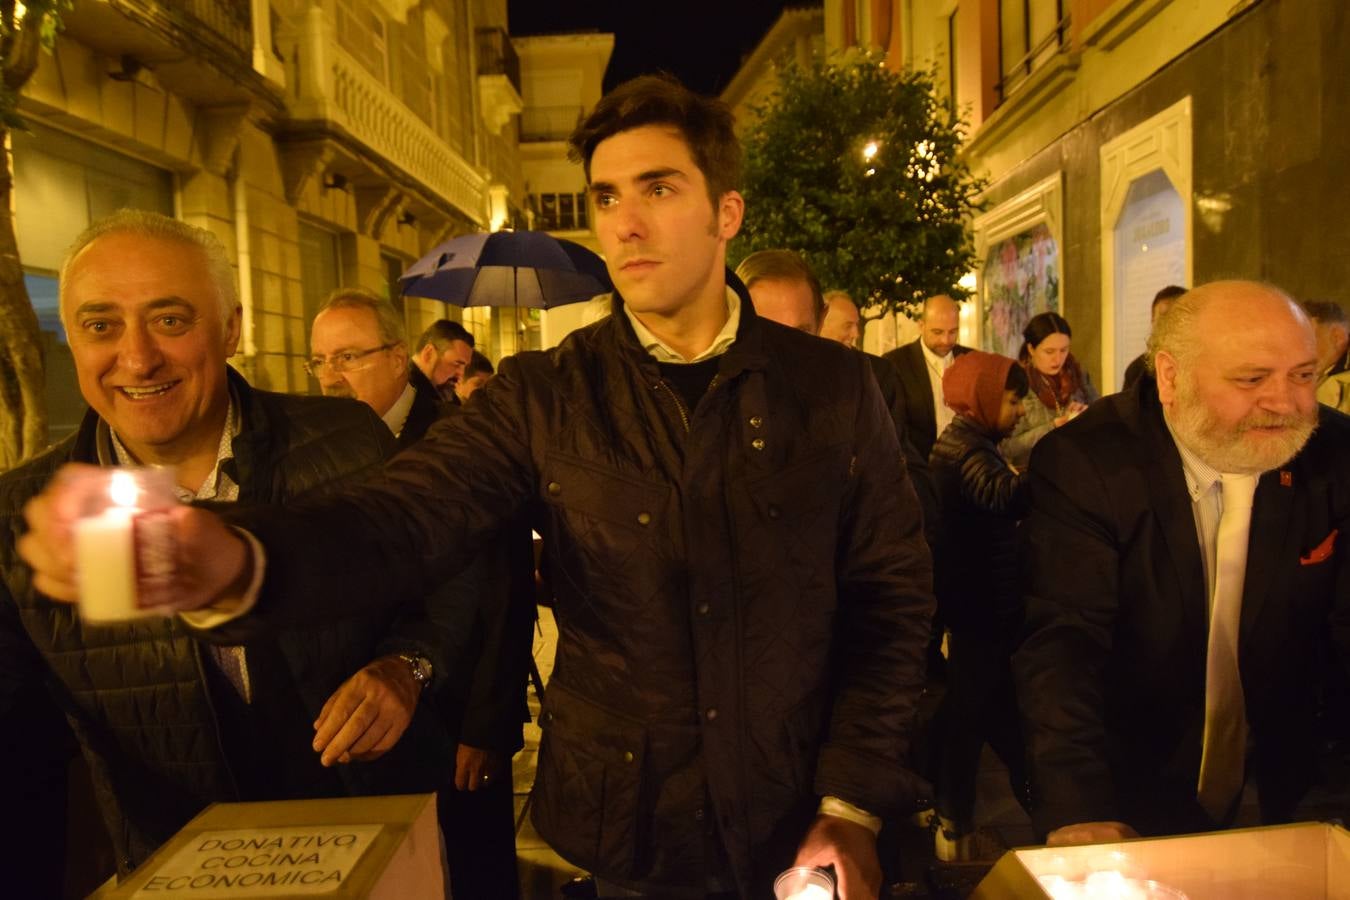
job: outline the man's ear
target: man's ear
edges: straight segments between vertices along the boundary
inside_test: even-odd
[[[742,195],[736,191],[728,191],[720,198],[717,211],[718,235],[726,240],[732,239],[738,232],[743,220],[745,204]]]
[[[242,306],[236,305],[233,309],[225,327],[224,335],[226,358],[235,355],[241,335],[242,321]]]
[[[1158,351],[1155,356],[1155,372],[1160,402],[1166,406],[1174,402],[1176,396],[1177,366],[1175,358],[1165,351]]]

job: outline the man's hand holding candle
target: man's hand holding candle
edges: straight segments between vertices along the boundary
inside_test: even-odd
[[[66,603],[79,603],[80,574],[76,537],[77,525],[95,492],[107,491],[108,470],[97,466],[72,464],[63,467],[44,491],[27,503],[23,511],[30,530],[17,541],[18,554],[34,569],[34,587],[49,598]],[[213,513],[189,506],[177,506],[167,511],[176,545],[175,568],[168,589],[157,593],[171,599],[154,609],[166,615],[238,599],[231,594],[242,594],[249,583],[253,561],[247,542]],[[89,572],[89,577],[107,576]]]

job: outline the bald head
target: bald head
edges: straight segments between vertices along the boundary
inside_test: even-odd
[[[927,298],[924,303],[921,321],[921,339],[926,347],[938,357],[944,357],[951,353],[957,343],[959,332],[959,306],[949,295],[941,294]]]
[[[1277,288],[1256,282],[1224,281],[1202,285],[1179,298],[1155,328],[1150,343],[1160,401],[1178,439],[1209,464],[1225,472],[1259,473],[1283,465],[1300,450],[1316,423],[1316,343],[1311,323],[1299,305]]]
[[[825,314],[819,333],[822,338],[835,341],[851,348],[856,347],[860,334],[860,315],[857,307],[846,292],[836,290],[825,293],[824,297],[825,307]]]

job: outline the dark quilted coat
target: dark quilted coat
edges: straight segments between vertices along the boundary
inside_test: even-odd
[[[996,443],[972,420],[958,415],[937,440],[929,458],[941,510],[938,537],[934,543],[935,591],[943,620],[952,628],[1011,634],[1020,626],[1022,602],[1018,524],[1028,511],[1029,497],[1026,474],[1015,474],[1000,455]]]
[[[439,424],[387,467],[387,482],[321,505],[238,517],[269,549],[267,578],[256,614],[232,626],[242,632],[305,615],[290,591],[319,572],[323,595],[359,592],[375,573],[404,573],[418,566],[431,579],[463,563],[477,541],[522,507],[544,537],[560,635],[542,724],[545,732],[532,808],[539,831],[565,858],[614,882],[700,888],[713,868],[704,844],[717,839],[743,895],[767,896],[769,876],[790,859],[821,795],[835,795],[874,812],[911,808],[927,788],[904,768],[932,607],[930,563],[914,495],[899,459],[895,433],[863,355],[758,318],[744,297],[740,331],[698,407],[688,410],[639,345],[622,311],[571,335],[556,350],[514,356],[457,417]],[[343,552],[359,532],[373,540],[359,559]]]
[[[15,559],[15,539],[22,529],[21,506],[67,461],[95,462],[96,417],[89,412],[78,433],[27,465],[0,478],[0,717],[3,721],[45,681],[82,744],[123,874],[135,866],[210,802],[241,799],[227,759],[204,673],[203,647],[177,620],[153,618],[126,625],[85,627],[71,607],[48,601],[31,590],[29,570]],[[387,427],[364,406],[353,401],[288,396],[253,390],[231,370],[231,384],[240,402],[243,427],[233,446],[242,503],[274,503],[314,495],[351,481],[380,463],[391,443]],[[305,629],[287,629],[246,645],[256,691],[274,699],[279,693],[303,706],[297,732],[302,738],[333,689],[386,648],[397,607],[393,603],[336,621],[311,621]],[[435,715],[423,705],[398,746],[377,763],[341,767],[331,793],[389,793],[436,789],[454,752]],[[277,741],[277,752],[298,767],[311,765],[314,754],[304,739],[289,745],[272,732],[257,739]],[[269,799],[286,797],[291,786],[279,775],[276,785],[264,785]],[[434,658],[436,647],[411,639],[398,646],[418,648]]]

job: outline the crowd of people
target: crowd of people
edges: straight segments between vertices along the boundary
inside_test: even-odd
[[[860,311],[846,293],[824,292],[805,259],[789,250],[760,251],[727,270],[727,247],[747,214],[730,111],[664,77],[641,77],[610,92],[572,134],[614,288],[609,314],[547,350],[490,364],[460,324],[438,321],[411,343],[390,303],[361,289],[338,290],[313,319],[307,368],[324,397],[285,396],[254,388],[230,366],[242,318],[226,253],[209,233],[152,213],[119,212],[79,237],[60,272],[61,313],[89,411],[77,435],[0,479],[0,787],[9,807],[34,810],[25,845],[28,896],[60,896],[71,752],[81,751],[123,877],[209,802],[437,791],[449,891],[463,899],[516,897],[510,765],[520,741],[535,599],[547,593],[559,630],[531,808],[536,829],[563,858],[594,874],[598,897],[760,897],[789,865],[832,867],[842,900],[878,897],[889,865],[879,833],[916,815],[932,825],[940,858],[971,856],[980,751],[990,744],[1042,839],[1061,845],[1222,828],[1238,822],[1250,788],[1264,822],[1290,821],[1317,774],[1321,707],[1350,639],[1350,570],[1340,535],[1350,533],[1350,422],[1343,415],[1348,323],[1335,303],[1301,305],[1272,285],[1230,280],[1159,294],[1148,352],[1128,389],[1101,398],[1072,353],[1070,323],[1049,310],[1027,322],[1020,360],[959,346],[959,303],[946,294],[926,298],[917,339],[879,358],[859,351]],[[72,523],[101,466],[173,465],[182,505],[172,512],[179,562],[165,615],[107,627],[82,622]],[[940,673],[943,699],[928,716],[921,698]]]

